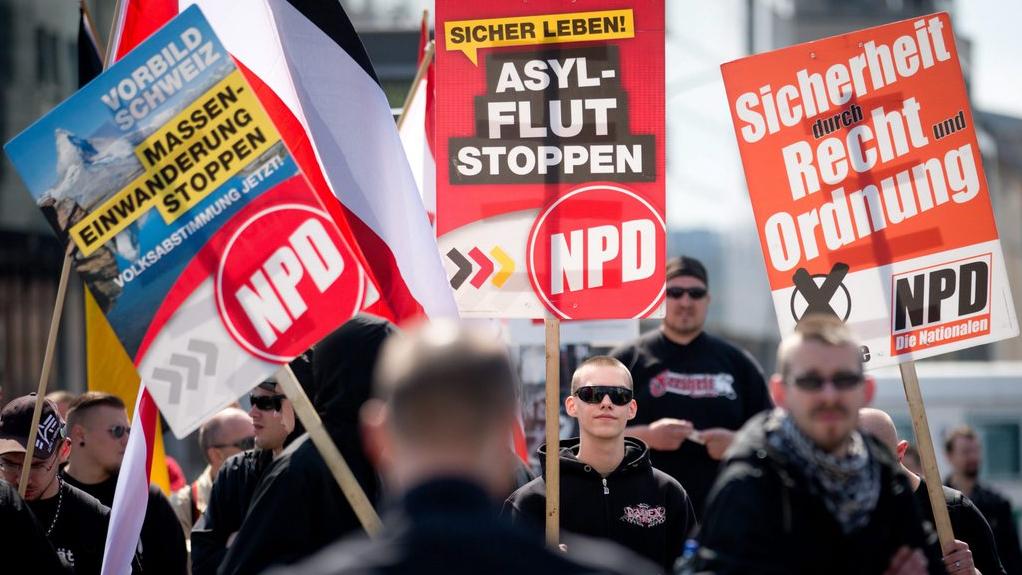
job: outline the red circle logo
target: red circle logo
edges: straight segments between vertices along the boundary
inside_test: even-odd
[[[664,279],[666,226],[662,217],[648,202],[633,192],[617,186],[601,184],[583,187],[569,192],[544,209],[534,223],[530,234],[527,265],[533,289],[550,312],[563,319],[618,319],[647,317],[664,298]]]
[[[219,313],[226,328],[239,345],[257,357],[273,362],[286,362],[306,349],[357,312],[363,299],[365,278],[353,254],[325,211],[299,204],[287,204],[269,208],[256,214],[242,224],[229,239],[221,258],[214,289]]]

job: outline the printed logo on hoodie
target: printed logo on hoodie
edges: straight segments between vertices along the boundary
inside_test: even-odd
[[[681,374],[667,370],[654,377],[649,382],[649,390],[652,397],[661,397],[667,393],[682,395],[697,398],[711,398],[724,397],[731,400],[738,398],[733,386],[734,377],[729,373],[706,374]]]
[[[624,508],[624,515],[620,518],[624,522],[641,527],[651,528],[665,523],[666,519],[666,509],[662,506],[652,507],[643,503],[633,507],[629,506]]]

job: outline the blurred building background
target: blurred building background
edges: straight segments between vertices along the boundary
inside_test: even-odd
[[[754,53],[942,10],[951,11],[971,98],[991,194],[1018,311],[1022,311],[1022,109],[1021,38],[1013,27],[1022,17],[1022,5],[1016,0],[725,0],[714,2],[667,0],[668,254],[692,254],[707,263],[713,295],[709,329],[744,345],[770,371],[779,335],[719,69],[719,64]],[[36,386],[59,273],[61,249],[6,158],[0,160],[0,384],[8,398],[33,391]],[[963,422],[977,425],[985,439],[985,475],[1022,502],[1022,339],[1018,338],[919,363],[919,370],[936,444],[946,429]],[[77,83],[76,62],[77,6],[68,0],[0,0],[0,140],[4,143],[73,92]],[[367,47],[393,108],[401,105],[414,71],[421,13],[434,7],[429,0],[341,0]],[[85,389],[81,284],[75,277],[69,290],[50,389]],[[903,432],[909,431],[907,411],[896,375],[884,372],[878,404],[894,414]],[[107,38],[114,0],[89,1],[102,38]]]

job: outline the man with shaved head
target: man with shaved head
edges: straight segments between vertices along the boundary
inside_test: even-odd
[[[560,527],[573,533],[612,540],[661,565],[666,572],[670,571],[681,552],[687,535],[696,525],[695,514],[684,488],[673,478],[652,466],[647,445],[637,438],[625,436],[627,423],[634,418],[639,407],[633,397],[631,374],[621,362],[609,356],[595,356],[583,362],[573,374],[570,394],[565,400],[566,413],[578,420],[580,437],[561,441],[559,453],[560,481]],[[545,456],[547,445],[543,444],[538,450],[545,473],[516,491],[505,501],[504,510],[514,521],[529,522],[542,527],[546,513],[546,479]]]
[[[252,418],[245,412],[235,407],[228,407],[214,415],[200,427],[198,435],[199,446],[208,465],[195,481],[172,494],[171,501],[187,539],[194,524],[205,511],[215,478],[223,463],[230,457],[254,447],[255,430]]]
[[[949,574],[964,573],[970,575],[977,573],[988,575],[1005,573],[998,556],[992,532],[989,525],[975,505],[959,491],[943,486],[943,491],[956,541],[944,549],[943,562]],[[873,408],[863,408],[859,414],[860,430],[872,435],[887,447],[897,458],[902,471],[907,475],[924,520],[934,524],[934,517],[924,480],[905,466],[904,459],[908,444],[906,440],[899,440],[894,422],[886,412]]]

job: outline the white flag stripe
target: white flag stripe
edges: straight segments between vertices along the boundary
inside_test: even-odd
[[[252,3],[242,11],[230,4],[206,0],[198,2],[228,51],[272,89],[306,130],[319,164],[333,193],[349,211],[371,228],[390,249],[408,289],[430,317],[457,317],[457,309],[434,241],[422,241],[433,234],[390,115],[390,108],[379,85],[338,45],[285,0],[267,0]],[[384,117],[391,129],[380,122]]]
[[[138,538],[147,509],[149,477],[146,467],[147,459],[147,443],[140,408],[145,386],[140,384],[131,425],[131,431],[117,481],[104,550],[104,557],[101,571],[101,575],[127,575],[131,573],[131,562],[138,545]]]

